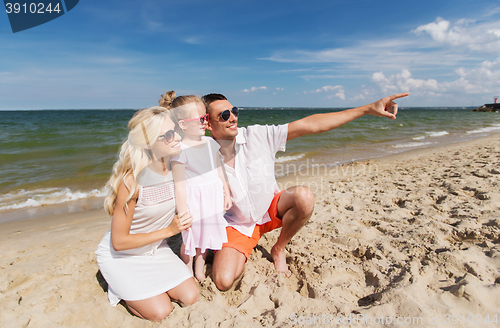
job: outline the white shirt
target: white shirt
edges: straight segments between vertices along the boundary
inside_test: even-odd
[[[233,207],[226,212],[225,217],[229,225],[245,235],[251,237],[256,224],[261,225],[271,220],[267,211],[274,197],[279,191],[274,172],[275,156],[278,151],[285,151],[288,132],[288,124],[273,126],[252,125],[245,128],[238,128],[235,145],[236,154],[234,168],[224,165],[231,192]]]

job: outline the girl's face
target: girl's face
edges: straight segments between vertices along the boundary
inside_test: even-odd
[[[160,131],[160,135],[152,147],[152,151],[157,159],[164,157],[169,157],[177,155],[181,152],[180,144],[179,143],[181,139],[179,135],[175,129],[175,125],[170,118],[166,117],[163,123]]]
[[[190,110],[188,111],[190,114],[187,118],[180,121],[180,126],[182,130],[185,135],[194,136],[201,136],[205,135],[205,131],[207,124],[207,120],[202,120],[206,115],[206,110],[204,105],[200,103],[196,102],[186,105],[190,107]]]

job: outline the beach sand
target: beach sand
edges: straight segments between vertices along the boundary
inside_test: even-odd
[[[209,277],[200,287],[200,302],[183,309],[176,305],[170,316],[160,324],[148,322],[133,316],[121,305],[112,308],[107,300],[106,285],[98,271],[94,252],[102,236],[110,228],[110,220],[102,210],[59,214],[33,220],[12,222],[0,225],[0,327],[288,327],[303,324],[307,326],[368,326],[469,327],[473,326],[498,327],[500,319],[500,141],[499,134],[466,142],[414,151],[379,159],[353,163],[317,172],[304,172],[278,181],[283,187],[302,183],[314,190],[316,206],[312,218],[287,247],[287,261],[294,276],[287,279],[276,275],[269,253],[280,231],[274,231],[263,237],[249,259],[242,279],[229,292],[219,292]],[[178,245],[178,238],[173,238],[174,250]]]

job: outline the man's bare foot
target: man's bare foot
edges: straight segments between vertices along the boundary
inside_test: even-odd
[[[284,249],[280,250],[277,249],[276,245],[274,245],[271,250],[271,255],[273,259],[275,268],[279,274],[280,274],[287,278],[290,277],[292,273],[289,269],[287,264],[286,263],[286,254]]]

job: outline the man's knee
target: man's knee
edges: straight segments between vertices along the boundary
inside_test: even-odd
[[[219,272],[213,276],[214,282],[217,288],[222,291],[226,291],[230,289],[232,286],[236,278],[233,273],[226,271],[224,272]]]
[[[298,186],[294,188],[294,206],[298,211],[302,212],[304,216],[308,216],[313,213],[314,207],[314,195],[311,190],[307,187],[303,186]]]

